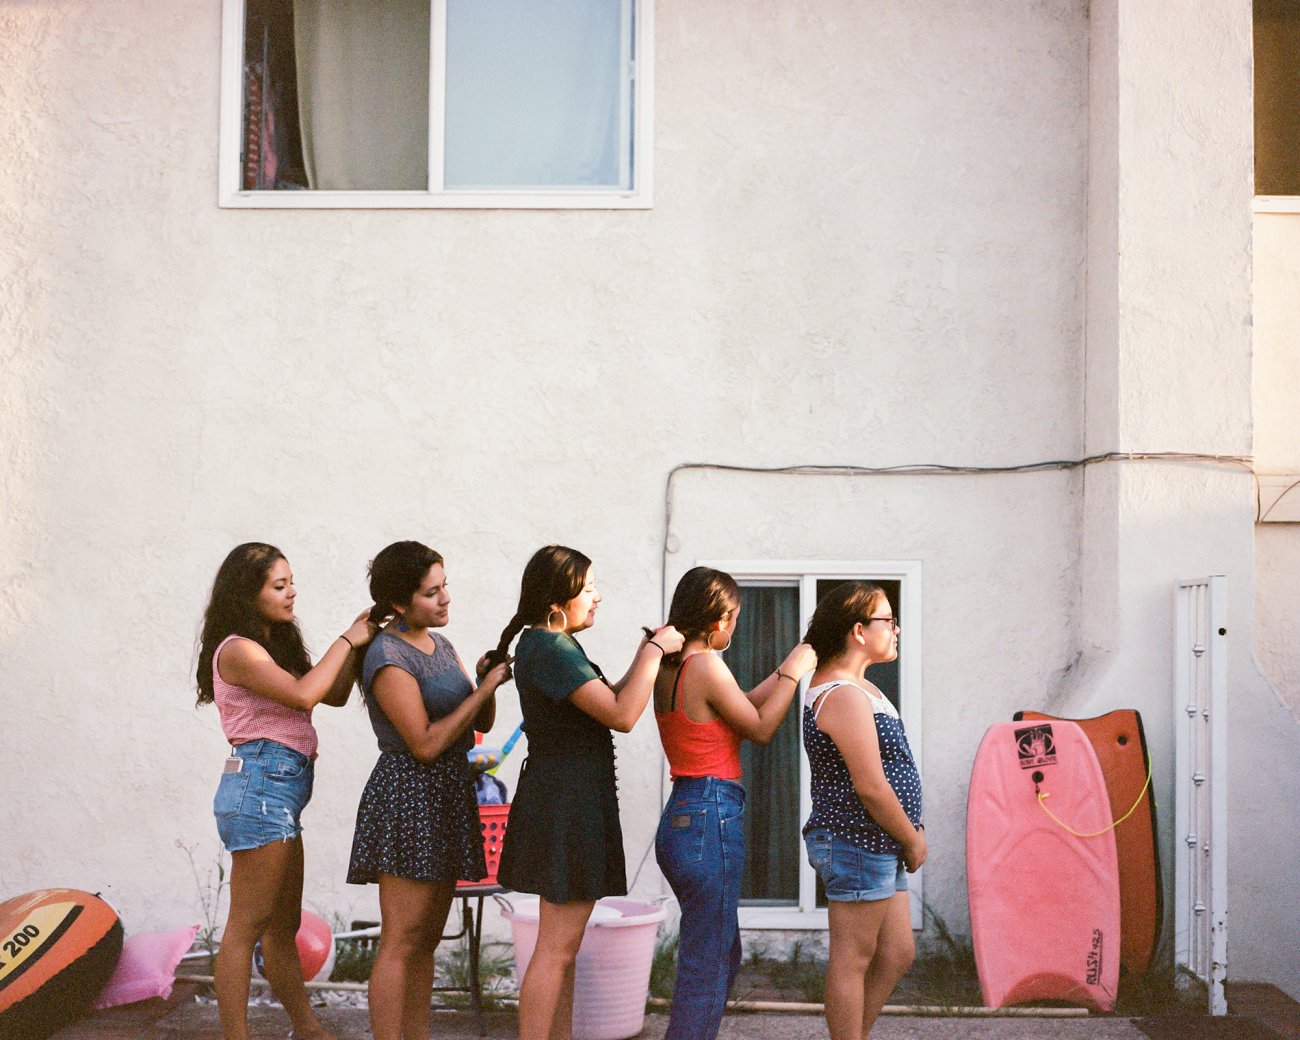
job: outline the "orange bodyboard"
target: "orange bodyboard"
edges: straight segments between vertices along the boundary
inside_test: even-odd
[[[1121,929],[1120,965],[1126,973],[1141,976],[1149,970],[1163,919],[1163,900],[1159,864],[1154,804],[1147,778],[1150,765],[1140,713],[1132,709],[1121,709],[1090,719],[1073,719],[1092,743],[1104,776],[1113,820],[1133,811],[1115,830],[1120,880]],[[1034,711],[1020,711],[1013,716],[1016,721],[1056,721],[1062,718]]]

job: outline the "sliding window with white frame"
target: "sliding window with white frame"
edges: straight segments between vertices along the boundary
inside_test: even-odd
[[[220,177],[219,203],[230,208],[646,208],[650,207],[652,0],[322,0],[224,0]]]
[[[704,561],[700,562],[734,575],[741,588],[741,610],[733,640],[724,656],[742,688],[751,688],[772,672],[805,631],[819,598],[844,581],[861,580],[882,586],[900,623],[899,656],[895,662],[873,666],[867,675],[899,709],[917,765],[921,768],[921,564],[917,561]],[[765,747],[742,743],[742,762],[748,794],[746,812],[746,866],[742,886],[740,917],[742,929],[818,929],[827,927],[826,901],[819,882],[805,856],[801,828],[811,810],[808,763],[801,741],[802,696],[808,685],[805,678],[794,704],[773,740]],[[909,876],[912,927],[922,926],[921,871]]]

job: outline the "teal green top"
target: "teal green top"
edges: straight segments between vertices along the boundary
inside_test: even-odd
[[[539,628],[527,628],[521,633],[516,649],[513,673],[523,715],[523,728],[529,739],[529,754],[548,756],[579,754],[612,755],[613,743],[609,729],[575,706],[569,699],[574,691],[594,678],[604,681],[604,676],[572,636]]]

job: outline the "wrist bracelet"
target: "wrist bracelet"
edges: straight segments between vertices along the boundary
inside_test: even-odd
[[[794,677],[783,672],[779,669],[774,672],[778,677],[788,679],[798,685],[799,680]]]
[[[342,639],[349,646],[351,651],[355,651],[356,647],[346,635],[345,633],[338,638]]]
[[[666,656],[666,652],[664,648],[653,639],[648,639],[648,644],[660,650],[661,656]]]

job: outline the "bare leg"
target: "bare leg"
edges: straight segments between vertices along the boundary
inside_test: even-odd
[[[247,1014],[253,946],[262,937],[265,972],[275,994],[288,1011],[296,1032],[303,1038],[329,1036],[309,1008],[294,940],[300,915],[303,869],[303,853],[301,837],[232,853],[229,912],[216,962],[214,982],[224,1040],[247,1040]]]
[[[864,987],[863,1037],[867,1036],[893,989],[910,967],[915,957],[915,942],[911,926],[909,897],[907,892],[900,892],[885,902],[887,909],[876,944],[876,949],[866,972]]]
[[[576,964],[571,962],[565,969],[555,1013],[550,1033],[550,1040],[572,1040],[573,1032],[573,1007]]]
[[[312,1011],[303,982],[301,965],[296,944],[296,935],[301,922],[304,859],[302,838],[285,843],[291,850],[287,876],[278,891],[272,918],[262,937],[264,973],[276,997],[284,1007],[291,1020],[295,1034],[302,1040],[312,1040],[330,1036]]]
[[[572,1040],[573,970],[587,922],[594,906],[594,900],[577,900],[557,905],[541,899],[538,941],[520,989],[519,1018],[519,1040]]]
[[[864,1040],[865,979],[872,960],[876,953],[878,937],[892,899],[867,902],[844,902],[832,900],[828,902],[829,932],[829,950],[825,1002],[825,1010],[830,1040]]]
[[[454,881],[420,881],[383,874],[380,879],[381,938],[369,985],[369,997],[371,1028],[375,1040],[428,1040],[431,996],[434,973],[434,955],[443,930],[454,891]]]

